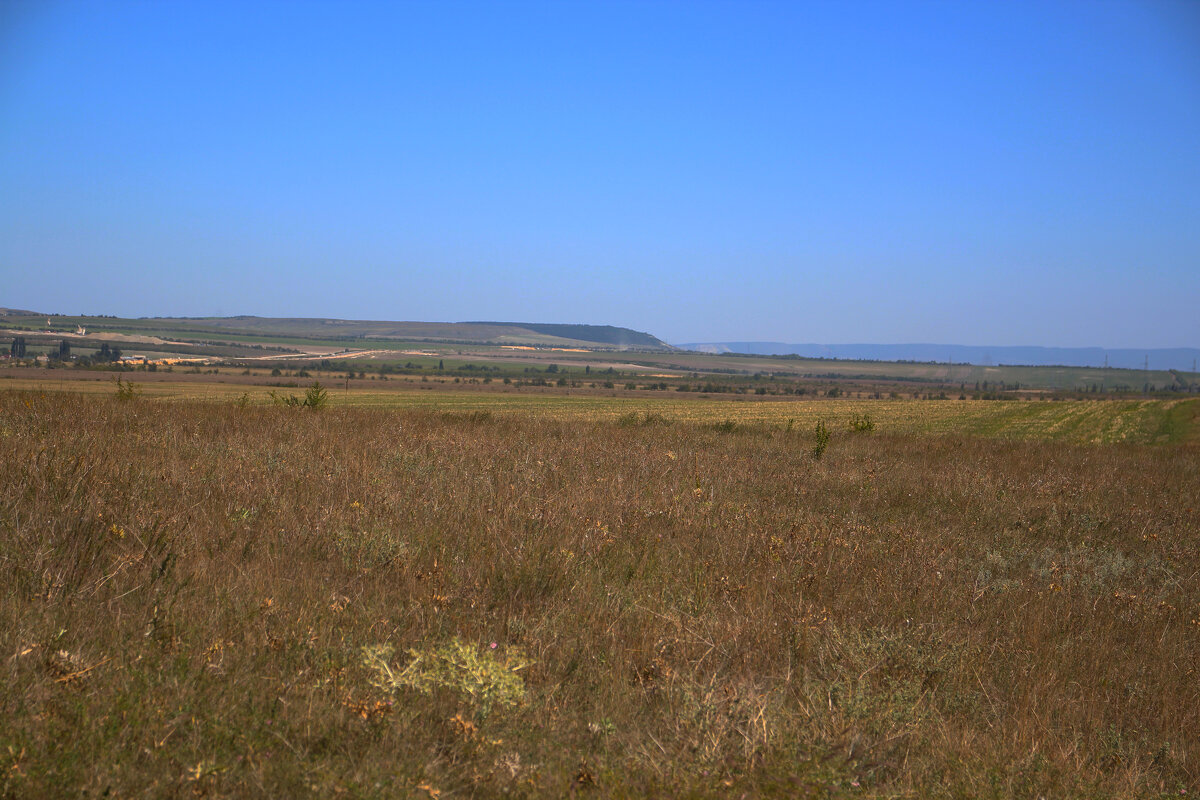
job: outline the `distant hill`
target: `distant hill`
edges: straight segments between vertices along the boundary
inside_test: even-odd
[[[671,348],[668,344],[647,333],[635,331],[631,329],[606,325],[480,322],[481,323],[459,323],[467,325],[510,326],[520,329],[530,330],[540,334],[581,341],[592,342],[617,346],[663,349]]]
[[[925,344],[795,344],[776,342],[718,342],[679,344],[680,348],[702,352],[768,355],[795,355],[808,358],[830,358],[854,360],[959,363],[988,366],[1001,365],[1099,367],[1106,365],[1116,368],[1139,369],[1144,368],[1148,356],[1150,368],[1160,370],[1171,369],[1192,371],[1200,355],[1200,348],[1125,349],[998,346],[993,347]]]
[[[370,339],[431,340],[454,340],[470,342],[515,344],[604,346],[626,348],[669,349],[668,345],[650,334],[608,325],[477,322],[450,323],[288,318],[234,317],[177,320],[222,330],[314,337],[346,336]]]
[[[615,349],[666,350],[671,347],[650,334],[610,325],[477,322],[444,323],[434,322],[347,320],[324,318],[281,318],[250,316],[220,317],[148,317],[129,319],[111,317],[46,315],[25,311],[0,309],[6,327],[44,328],[49,318],[56,326],[81,326],[91,329],[150,334],[165,337],[217,339],[223,336],[246,336],[320,340],[382,340],[425,341]]]

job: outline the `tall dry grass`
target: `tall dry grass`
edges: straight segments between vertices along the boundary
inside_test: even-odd
[[[811,432],[674,424],[620,424],[359,409],[304,410],[3,392],[0,411],[0,796],[555,796],[584,791],[603,796],[998,797],[1159,797],[1200,790],[1200,558],[1196,504],[1200,453],[1195,447],[1094,446],[835,432],[822,459],[813,459]]]

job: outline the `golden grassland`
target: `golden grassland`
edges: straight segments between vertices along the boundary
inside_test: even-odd
[[[869,416],[880,432],[905,433],[963,434],[1015,438],[1038,438],[1087,443],[1159,443],[1200,442],[1200,400],[1183,395],[1175,398],[1080,400],[942,400],[790,397],[786,398],[620,390],[596,391],[550,388],[458,385],[445,378],[422,382],[409,379],[381,383],[357,381],[347,390],[337,381],[326,381],[331,405],[502,415],[535,415],[560,421],[635,421],[632,416],[684,423],[803,428],[811,430],[819,419],[839,428],[857,417]],[[151,381],[140,375],[129,380],[145,399],[169,401],[245,402],[253,405],[272,404],[272,396],[300,395],[314,380],[289,381],[297,386],[269,386],[248,382],[220,382],[208,375],[157,376]],[[113,395],[115,378],[105,373],[80,375],[65,371],[60,379],[51,371],[36,379],[7,379],[0,386],[8,390],[66,391],[97,395]]]
[[[603,397],[474,397],[420,392],[388,406],[334,401],[322,411],[222,400],[157,400],[146,394],[123,402],[107,393],[0,392],[0,797],[459,797],[584,795],[610,797],[1177,797],[1200,790],[1200,524],[1196,508],[1200,450],[1193,444],[1088,443],[1100,432],[1187,427],[1194,404],[873,402],[614,404]],[[1009,413],[1001,438],[957,433]],[[818,416],[831,422],[828,449],[816,458],[811,424]],[[855,433],[837,418],[866,409],[877,430]]]

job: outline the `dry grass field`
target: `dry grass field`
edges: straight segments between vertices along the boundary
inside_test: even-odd
[[[819,419],[836,428],[847,427],[854,418],[868,415],[881,433],[959,434],[1009,438],[1058,440],[1080,443],[1200,443],[1200,400],[1189,396],[1071,400],[958,400],[870,399],[866,397],[765,397],[691,393],[525,387],[459,384],[445,377],[431,380],[397,379],[381,382],[356,380],[346,389],[341,381],[325,380],[331,405],[503,416],[534,416],[562,421],[634,423],[647,417],[672,422],[811,430]],[[275,396],[301,395],[314,379],[275,379],[276,386],[264,385],[265,373],[246,377],[231,372],[218,377],[208,374],[140,374],[128,376],[134,391],[144,399],[162,401],[195,401],[271,405]],[[40,392],[71,392],[111,398],[117,374],[63,369],[38,371],[38,378],[25,377],[26,370],[0,372],[0,389]]]
[[[750,402],[417,392],[389,404],[364,391],[317,410],[237,402],[233,386],[202,401],[139,396],[123,402],[106,392],[0,392],[0,797],[722,797],[1167,798],[1200,792],[1200,461],[1193,401],[1027,402],[890,401]],[[814,454],[816,419],[829,422],[828,449]],[[875,431],[851,431],[848,419],[870,413]]]

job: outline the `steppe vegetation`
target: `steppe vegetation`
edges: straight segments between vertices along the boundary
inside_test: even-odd
[[[1051,439],[1083,443],[1161,443],[1200,442],[1200,400],[1188,395],[1092,399],[1087,394],[1071,399],[1006,399],[986,401],[883,396],[877,392],[849,393],[831,389],[829,394],[786,397],[668,392],[641,392],[618,389],[569,389],[456,383],[451,379],[372,381],[355,378],[352,384],[319,374],[332,404],[467,414],[534,415],[565,421],[627,423],[636,415],[709,425],[731,421],[740,427],[812,429],[818,421],[853,430],[866,417],[886,433],[968,434],[994,437]],[[274,404],[307,393],[318,380],[307,373],[299,380],[266,380],[262,374],[249,376],[215,369],[188,373],[127,373],[126,388],[150,399],[173,401],[239,402],[251,405]],[[40,369],[33,378],[24,376],[30,369],[0,373],[3,389],[80,392],[99,397],[109,396],[122,373]]]
[[[556,396],[543,402],[592,404],[588,413],[568,413],[507,397],[411,392],[440,407],[347,405],[334,389],[326,408],[280,405],[232,386],[208,401],[155,399],[149,383],[132,392],[0,392],[0,797],[420,796],[1177,797],[1200,790],[1200,546],[1195,401],[1020,402],[820,400],[661,404]],[[818,454],[817,421],[827,434]]]

